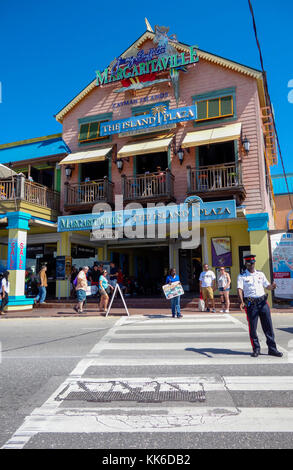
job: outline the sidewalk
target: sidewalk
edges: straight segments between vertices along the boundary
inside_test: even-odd
[[[8,312],[3,315],[0,315],[0,320],[4,319],[23,318],[38,318],[61,317],[102,317],[106,315],[102,312],[99,312],[97,306],[92,304],[86,310],[84,314],[78,314],[71,308],[65,307],[62,305],[48,308],[44,307],[41,308],[37,307],[27,311],[20,311]],[[143,308],[128,308],[130,315],[144,315],[151,316],[149,315],[160,316],[171,316],[171,311],[169,307],[165,308],[151,308],[147,307]],[[181,309],[182,315],[191,315],[189,314],[207,315],[207,312],[199,312],[197,308],[186,307]],[[112,307],[109,316],[127,316],[124,307]],[[272,308],[271,310],[272,314],[283,313],[293,314],[293,308],[284,308],[280,309]],[[243,314],[242,310],[235,308],[230,308],[230,314]],[[220,309],[216,309],[216,314],[221,314]],[[211,316],[215,313],[210,312]]]

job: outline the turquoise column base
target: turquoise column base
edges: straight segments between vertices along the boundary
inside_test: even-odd
[[[26,296],[9,296],[9,301],[5,309],[5,311],[12,311],[25,310],[29,310],[33,308],[34,301],[35,300],[31,298],[27,298]]]

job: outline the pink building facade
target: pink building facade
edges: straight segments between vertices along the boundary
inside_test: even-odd
[[[275,228],[274,203],[269,167],[275,163],[275,153],[268,127],[270,122],[262,73],[257,70],[177,42],[168,41],[178,62],[163,61],[164,54],[157,53],[147,67],[148,77],[144,75],[145,66],[130,67],[129,62],[120,66],[121,80],[111,81],[110,71],[96,79],[69,103],[57,113],[56,118],[63,125],[62,138],[72,152],[60,162],[61,174],[61,208],[60,224],[67,228],[63,230],[62,255],[71,256],[71,244],[77,243],[95,248],[97,261],[115,261],[129,278],[142,280],[145,292],[156,293],[168,269],[174,266],[181,275],[186,291],[198,291],[198,273],[203,262],[207,262],[215,270],[224,263],[232,275],[232,293],[236,293],[235,279],[243,264],[243,256],[248,250],[257,255],[258,267],[270,277],[268,230]],[[200,238],[198,247],[184,250],[181,238],[131,240],[127,239],[92,241],[90,232],[70,223],[91,213],[95,203],[106,202],[115,212],[115,196],[123,195],[124,205],[137,201],[145,207],[150,203],[182,203],[190,196],[199,196],[205,205],[201,212]],[[139,57],[157,48],[156,33],[147,30],[120,58]],[[216,217],[227,201],[232,201],[235,207],[234,217]],[[150,115],[156,116],[157,126],[139,128],[140,123]],[[134,122],[135,118],[140,120],[139,125],[122,128],[121,122]],[[177,111],[177,119],[163,119],[165,115],[175,116]],[[186,121],[182,109],[191,113]],[[121,130],[114,131],[117,121]],[[113,51],[114,58],[122,51]],[[209,218],[211,207],[215,211]],[[112,135],[102,135],[108,130]]]

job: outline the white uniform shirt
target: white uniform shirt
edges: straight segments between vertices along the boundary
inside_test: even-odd
[[[261,297],[265,295],[264,288],[268,287],[270,284],[267,279],[263,272],[255,271],[251,274],[247,269],[243,274],[238,276],[237,284],[237,288],[243,289],[243,294],[244,298],[248,297],[255,298]]]
[[[209,270],[207,271],[203,271],[200,275],[199,279],[202,283],[202,287],[211,287],[213,282],[216,278],[216,277],[213,271]]]
[[[4,290],[8,295],[9,293],[9,281],[6,281],[6,280],[4,277],[1,282],[1,294],[4,286]]]

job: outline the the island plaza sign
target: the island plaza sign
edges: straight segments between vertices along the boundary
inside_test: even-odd
[[[156,106],[151,109],[150,114],[127,118],[126,119],[111,121],[105,123],[101,123],[100,130],[100,136],[106,136],[114,134],[122,134],[125,132],[156,128],[162,126],[190,120],[195,120],[197,116],[197,111],[196,106],[190,106],[173,109],[168,109],[164,106]]]

